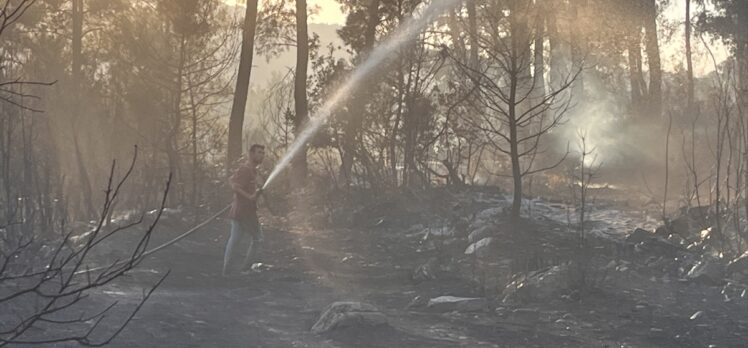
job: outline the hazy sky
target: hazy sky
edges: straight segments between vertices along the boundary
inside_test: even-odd
[[[344,24],[345,20],[345,16],[342,12],[339,4],[334,0],[308,0],[309,6],[317,6],[320,10],[318,14],[311,20],[316,23],[335,24]]]
[[[319,10],[318,14],[311,18],[311,22],[315,23],[330,24],[337,24],[341,25],[345,23],[345,16],[342,12],[339,3],[335,0],[308,0],[308,7],[316,6]],[[242,4],[246,3],[246,0],[223,0],[227,3],[232,4],[238,3]],[[263,4],[261,0],[259,4]]]
[[[310,23],[317,23],[341,25],[345,23],[346,16],[342,12],[339,3],[335,0],[308,0],[309,7],[315,7],[320,11],[310,19]],[[679,27],[670,38],[661,38],[662,54],[663,65],[666,70],[673,70],[678,64],[682,64],[683,58],[683,49],[682,28]],[[694,65],[696,75],[702,75],[713,70],[713,63],[702,43],[698,38],[694,38]],[[663,11],[663,19],[667,22],[672,23],[682,23],[684,14],[684,1],[676,1]],[[710,42],[711,49],[714,54],[717,61],[722,61],[730,55],[725,47],[718,42]],[[247,0],[224,0],[230,3],[233,2],[244,2]],[[700,10],[694,5],[693,14]]]

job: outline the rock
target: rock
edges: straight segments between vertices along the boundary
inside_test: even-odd
[[[431,228],[426,228],[426,234],[424,237],[425,240],[432,238],[447,238],[455,236],[455,231],[451,228],[447,226],[441,226],[443,227]]]
[[[417,237],[418,238],[423,238],[423,237],[427,232],[422,224],[418,224],[411,226],[406,232],[405,230],[406,237],[411,238]]]
[[[667,237],[667,239],[668,241],[675,245],[682,246],[686,245],[687,243],[687,241],[677,234],[672,234]]]
[[[680,251],[684,251],[685,248],[670,241],[658,235],[642,229],[638,228],[626,238],[626,243],[634,246],[634,252],[650,255],[673,257],[677,256]]]
[[[410,302],[406,307],[406,309],[417,308],[423,307],[427,305],[428,301],[425,297],[419,295],[414,298]]]
[[[495,229],[494,225],[485,225],[475,229],[471,232],[470,232],[468,236],[468,240],[470,243],[474,243],[484,238],[492,236]]]
[[[184,216],[182,208],[164,208],[160,216],[159,221],[159,225],[170,224],[174,224],[178,223],[182,221],[182,216]],[[156,218],[159,214],[159,209],[149,211],[145,213],[144,221],[149,222]]]
[[[681,207],[679,216],[672,220],[666,221],[666,225],[669,234],[677,234],[687,240],[695,240],[700,238],[700,232],[713,224],[714,216],[713,206],[701,206],[699,207]]]
[[[255,263],[251,265],[250,269],[254,272],[261,272],[270,270],[274,267],[272,265],[261,263]]]
[[[485,298],[469,298],[449,296],[441,296],[429,300],[427,306],[430,309],[441,312],[458,311],[464,311],[469,312],[482,311],[486,309],[488,304]]]
[[[540,321],[540,312],[538,309],[530,308],[519,308],[512,311],[512,315],[513,319],[523,323],[529,323],[527,324],[534,323]]]
[[[476,225],[482,224],[489,223],[495,220],[498,216],[502,214],[504,208],[500,207],[496,207],[494,208],[489,208],[482,211],[476,214],[473,224]]]
[[[464,253],[464,254],[469,255],[471,255],[475,254],[476,256],[480,256],[482,252],[482,250],[486,249],[493,241],[494,240],[492,237],[488,237],[480,240],[479,241],[468,246]]]
[[[660,237],[664,238],[668,238],[671,234],[669,230],[666,226],[660,226],[658,227],[657,227],[654,234]]]
[[[507,309],[508,308],[504,307],[498,306],[494,311],[495,314],[500,317],[504,317],[508,314]]]
[[[437,276],[438,260],[436,257],[431,257],[427,262],[420,266],[415,269],[412,275],[412,280],[419,282],[423,281],[436,279]]]
[[[687,274],[687,279],[711,285],[719,285],[724,283],[725,268],[720,261],[709,258],[704,258],[698,262],[691,268]]]
[[[328,306],[324,311],[316,323],[312,326],[311,331],[317,334],[328,332],[340,328],[358,326],[379,326],[387,324],[387,318],[377,308],[370,304],[359,302],[335,302]]]
[[[483,210],[477,214],[476,215],[476,220],[488,220],[493,218],[501,214],[503,207],[491,207],[493,208],[488,208]]]
[[[630,234],[626,237],[626,242],[630,244],[636,244],[647,241],[653,239],[656,235],[650,232],[640,228],[637,228]]]
[[[748,275],[748,251],[740,256],[733,260],[729,262],[727,266],[727,270],[728,274],[734,274],[738,273],[744,275]]]
[[[505,302],[520,301],[541,301],[548,300],[570,288],[571,272],[568,264],[562,264],[540,271],[531,273],[510,283],[505,289],[503,294]]]

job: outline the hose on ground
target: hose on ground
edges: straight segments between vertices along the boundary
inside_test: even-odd
[[[199,224],[187,231],[169,241],[149,250],[146,251],[138,257],[141,259],[146,257],[170,246],[191,235],[214,220],[216,219],[230,209],[231,205],[229,205],[224,208]],[[131,260],[123,260],[109,265],[83,270],[76,272],[76,275],[98,271],[107,269],[127,262],[131,262]]]

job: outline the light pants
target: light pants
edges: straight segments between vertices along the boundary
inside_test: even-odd
[[[227,275],[244,269],[251,264],[256,256],[261,238],[260,224],[255,218],[253,221],[241,222],[235,220],[231,220],[231,233],[226,246],[224,258],[223,275]],[[237,264],[240,257],[241,259],[241,264]]]

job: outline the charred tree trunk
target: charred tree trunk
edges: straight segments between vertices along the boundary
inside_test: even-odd
[[[72,60],[71,69],[74,94],[73,98],[72,133],[74,144],[76,162],[82,202],[85,210],[84,214],[86,218],[91,218],[95,216],[95,209],[93,203],[93,197],[91,184],[88,172],[85,164],[84,157],[79,144],[79,136],[77,128],[78,121],[82,114],[80,98],[81,98],[80,92],[82,85],[82,53],[83,19],[84,14],[83,5],[83,0],[72,0]]]
[[[389,148],[390,168],[393,186],[398,187],[399,183],[397,165],[398,164],[397,153],[398,142],[397,142],[400,125],[402,121],[405,107],[404,104],[405,85],[403,69],[399,68],[397,71],[397,106],[395,119],[389,141]],[[400,57],[400,68],[404,64],[402,63],[403,59]]]
[[[739,102],[739,110],[742,114],[738,116],[744,119],[748,118],[748,28],[745,25],[741,26],[737,36],[736,50],[737,56],[738,72]],[[737,16],[738,23],[746,23],[748,20],[748,6],[741,6],[741,11],[738,11]],[[748,195],[748,170],[745,170],[744,190]],[[745,132],[746,136],[744,136],[745,148],[748,149],[748,124],[747,122]],[[745,204],[746,216],[748,216],[748,199],[745,199]],[[748,164],[748,151],[745,152],[745,159]],[[748,239],[748,232],[744,232],[743,238]]]
[[[509,66],[507,71],[509,82],[509,97],[507,101],[507,122],[509,129],[509,138],[511,167],[514,189],[511,216],[515,220],[520,218],[523,193],[523,173],[520,160],[525,149],[521,148],[521,138],[526,135],[520,127],[518,118],[528,107],[529,102],[526,97],[531,93],[529,89],[532,83],[530,71],[531,64],[530,47],[532,41],[530,36],[525,7],[523,2],[513,2],[514,7],[510,7],[511,14],[510,21],[511,34],[509,52]]]
[[[509,125],[510,137],[510,153],[512,169],[513,185],[513,197],[511,213],[511,217],[516,220],[520,218],[522,199],[523,194],[522,193],[522,175],[520,165],[520,151],[518,143],[519,137],[518,132],[518,128],[516,120],[516,106],[511,104],[509,105],[510,121]],[[512,88],[511,97],[512,99],[516,98],[516,88]],[[516,83],[516,79],[513,77],[513,83]]]
[[[694,85],[693,66],[692,59],[691,36],[691,32],[692,28],[691,23],[691,13],[690,9],[691,5],[691,0],[686,0],[685,29],[685,51],[687,67],[687,108],[688,112],[693,112],[694,108]]]
[[[536,9],[535,37],[534,38],[533,81],[534,95],[537,101],[538,100],[542,99],[545,94],[545,79],[544,75],[545,71],[544,52],[545,18],[543,10],[539,5]]]
[[[90,218],[95,217],[95,209],[93,203],[93,196],[87,169],[84,161],[82,152],[79,145],[79,138],[77,126],[73,124],[72,131],[76,162],[78,169],[82,195],[83,206],[85,210],[85,217]]]
[[[200,170],[198,147],[198,106],[195,97],[194,88],[191,78],[187,77],[191,117],[191,160],[192,164],[191,173],[191,186],[190,199],[193,210],[193,221],[195,222],[199,221],[199,212],[200,190],[201,185],[199,176]]]
[[[309,55],[309,44],[307,22],[307,7],[306,0],[296,0],[297,44],[297,54],[294,91],[295,105],[295,112],[294,125],[295,133],[298,137],[308,117],[307,88],[307,74]],[[307,151],[305,145],[298,155],[293,160],[292,168],[295,187],[300,188],[304,186],[307,175]]]
[[[341,146],[342,150],[340,176],[347,185],[351,184],[354,159],[354,155],[356,151],[356,142],[364,121],[364,116],[366,109],[366,104],[364,96],[367,94],[366,87],[362,87],[356,92],[351,106],[350,117],[345,127]],[[374,45],[376,38],[376,29],[379,23],[379,12],[380,0],[369,0],[367,6],[366,13],[367,21],[366,19],[365,39],[364,46],[360,53],[360,58],[365,59],[371,49]],[[367,86],[366,81],[362,85]]]
[[[562,67],[565,65],[563,55],[561,40],[559,36],[557,20],[557,9],[552,4],[546,4],[546,6],[552,6],[547,9],[546,18],[547,36],[548,36],[550,52],[549,57],[549,84],[551,87],[557,85],[557,81],[564,81]]]
[[[471,39],[470,44],[470,61],[472,69],[477,69],[479,66],[479,60],[477,38],[478,37],[477,20],[476,0],[467,0],[468,23],[470,36]]]
[[[169,173],[178,185],[175,194],[169,196],[169,200],[172,205],[176,205],[180,201],[184,199],[185,190],[184,185],[180,185],[181,181],[181,162],[179,150],[179,136],[182,125],[182,94],[184,75],[186,60],[186,50],[187,40],[184,34],[180,37],[179,56],[179,60],[177,63],[177,69],[172,93],[173,103],[172,108],[173,122],[167,136],[164,140],[169,167]]]
[[[14,180],[11,180],[15,176],[11,176],[11,164],[12,166],[11,158],[14,130],[13,120],[10,113],[4,112],[4,121],[0,130],[3,131],[2,164],[2,175],[4,187],[5,199],[5,221],[7,222],[14,221],[14,214],[16,201],[13,197]],[[5,108],[1,108],[6,112]]]
[[[239,68],[229,123],[229,131],[227,157],[227,161],[226,165],[229,169],[241,155],[242,151],[242,138],[245,112],[249,88],[250,78],[253,60],[255,34],[257,22],[258,0],[247,0],[245,16]]]
[[[631,87],[631,105],[635,114],[639,115],[643,110],[642,106],[645,104],[644,97],[647,93],[643,77],[641,46],[641,26],[637,23],[631,29],[629,33],[627,48],[628,53],[629,79]]]
[[[458,19],[458,14],[461,9],[460,8],[450,11],[448,23],[449,34],[454,46],[456,49],[456,54],[459,55],[461,60],[465,61],[468,54],[467,52],[468,50],[464,42],[460,36],[461,31],[463,30]]]
[[[83,0],[72,0],[72,72],[74,83],[80,83],[80,78],[82,62],[82,53],[83,19]]]
[[[412,175],[415,165],[415,146],[417,114],[416,99],[413,94],[413,81],[415,81],[412,62],[409,58],[406,64],[408,73],[408,78],[404,88],[404,105],[405,111],[403,115],[403,131],[404,135],[403,158],[403,186],[409,186],[412,184]]]
[[[662,73],[659,44],[657,32],[657,8],[655,0],[648,0],[646,7],[645,25],[646,41],[646,49],[648,61],[649,75],[649,81],[648,110],[650,117],[657,117],[661,116],[662,110]]]
[[[571,26],[571,61],[572,65],[570,71],[574,71],[579,69],[582,67],[586,48],[585,50],[586,43],[581,29],[579,23],[581,19],[579,13],[579,7],[584,4],[585,0],[570,0],[570,9],[572,21]],[[581,72],[574,82],[573,93],[578,98],[582,98],[584,91],[584,74]]]

